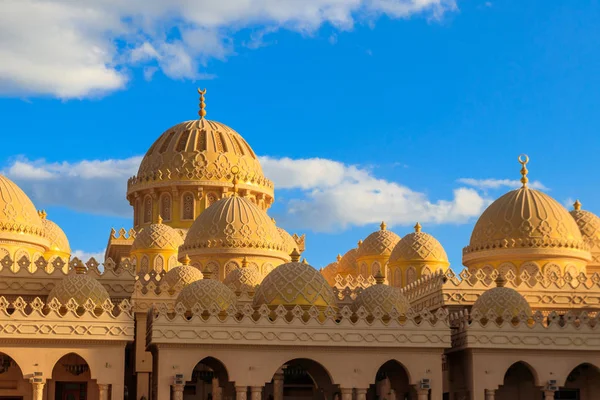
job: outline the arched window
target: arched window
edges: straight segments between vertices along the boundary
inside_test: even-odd
[[[360,266],[359,273],[363,278],[368,278],[369,274],[368,273],[367,264],[363,262]]]
[[[176,267],[177,265],[177,259],[174,255],[169,258],[168,266],[169,270]]]
[[[149,261],[147,256],[143,256],[140,263],[140,272],[145,273],[149,272],[148,271],[148,267]]]
[[[402,273],[400,269],[399,268],[395,268],[394,273],[394,278],[393,282],[394,282],[393,286],[398,287],[402,287]]]
[[[152,222],[152,200],[151,196],[147,196],[144,200],[144,223],[148,223]]]
[[[182,201],[182,219],[187,220],[193,220],[194,218],[194,197],[192,193],[187,192],[183,194]]]
[[[377,273],[382,273],[383,275],[383,271],[381,270],[381,266],[378,262],[374,262],[372,265],[371,269],[371,273],[374,277]]]
[[[166,221],[170,221],[171,219],[171,198],[170,194],[164,192],[161,196],[160,213],[161,217]]]
[[[134,226],[138,226],[140,224],[141,220],[140,216],[142,215],[142,206],[141,201],[140,199],[136,199],[135,203],[134,214]]]
[[[407,273],[406,285],[409,285],[415,281],[416,281],[417,274],[415,268],[411,266],[411,267],[408,268]]]
[[[158,273],[162,272],[164,268],[164,260],[162,256],[160,255],[159,255],[155,258],[154,265],[154,270]]]
[[[211,205],[215,203],[218,199],[217,195],[215,193],[211,192],[209,193],[208,193],[206,197],[207,201],[206,207],[208,208]]]

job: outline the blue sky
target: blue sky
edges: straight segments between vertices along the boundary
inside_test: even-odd
[[[110,16],[91,22],[68,2],[55,0],[51,11],[35,1],[3,3],[10,12],[0,17],[0,58],[9,61],[0,66],[0,109],[3,125],[0,169],[16,180],[67,234],[74,249],[92,253],[105,249],[110,227],[131,227],[124,195],[126,179],[148,147],[167,127],[197,116],[197,87],[207,87],[207,118],[224,122],[244,136],[258,155],[267,157],[265,171],[286,171],[277,175],[277,203],[270,212],[286,230],[307,234],[307,259],[315,266],[322,267],[376,229],[382,217],[402,237],[418,221],[444,245],[454,268],[461,269],[461,250],[468,242],[473,223],[488,202],[509,190],[519,176],[518,154],[528,153],[530,177],[563,205],[578,197],[586,209],[600,213],[597,158],[600,143],[598,106],[600,54],[600,7],[597,2],[437,1],[361,1],[261,2],[257,12],[239,8],[207,9],[215,5],[199,2],[198,10],[166,10],[157,6],[143,15],[135,10],[102,8],[102,1],[96,4],[98,15]],[[41,28],[36,37],[24,22],[24,18],[62,27],[64,35],[56,37]]]

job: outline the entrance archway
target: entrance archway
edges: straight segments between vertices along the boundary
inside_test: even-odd
[[[560,399],[571,400],[595,400],[600,392],[600,369],[588,363],[584,363],[574,368],[567,378],[564,386],[560,390]]]
[[[542,394],[541,389],[535,386],[535,378],[533,373],[529,366],[522,362],[517,362],[510,367],[505,374],[503,383],[496,392],[495,399],[498,400],[528,400],[541,398]]]
[[[60,358],[54,366],[51,378],[48,382],[48,389],[49,393],[54,393],[54,400],[95,400],[99,398],[99,389],[96,383],[96,380],[91,378],[91,372],[88,363],[82,357],[75,353],[69,353]]]
[[[28,380],[24,379],[22,371],[16,362],[11,357],[4,353],[0,353],[0,400],[17,400],[32,397],[32,387]]]
[[[395,360],[389,360],[380,367],[375,378],[375,384],[372,384],[367,392],[367,400],[410,400],[416,397],[416,392],[410,384],[410,380],[407,371],[402,364]]]
[[[309,359],[294,359],[287,362],[275,373],[271,382],[266,384],[264,388],[263,399],[268,400],[332,400],[335,398],[341,398],[338,385],[334,385],[329,373],[320,363]]]
[[[184,400],[223,400],[235,398],[235,388],[233,383],[229,381],[229,376],[226,368],[222,362],[212,357],[206,357],[196,364],[192,372],[191,380],[185,383],[183,396]]]

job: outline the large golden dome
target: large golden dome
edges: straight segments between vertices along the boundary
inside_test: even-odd
[[[573,204],[574,208],[570,213],[576,222],[584,240],[588,243],[591,253],[592,259],[591,264],[595,267],[593,272],[597,271],[600,264],[600,219],[598,216],[591,212],[581,209],[581,204],[578,200]],[[592,272],[589,267],[588,265],[588,272]]]
[[[34,250],[43,252],[48,249],[48,240],[45,236],[45,232],[44,225],[33,204],[27,195],[13,182],[3,175],[0,175],[0,239],[6,243],[17,246],[30,247]]]
[[[66,305],[71,298],[75,300],[79,306],[83,306],[89,299],[93,301],[97,308],[101,307],[106,300],[110,298],[106,289],[94,278],[85,273],[85,267],[76,267],[77,272],[64,278],[50,291],[47,301],[49,302],[55,298],[63,305]]]
[[[273,308],[282,305],[288,308],[292,308],[298,305],[304,308],[309,308],[313,306],[323,309],[329,306],[333,307],[337,307],[337,300],[333,290],[319,272],[307,263],[297,262],[298,258],[294,258],[294,262],[283,264],[277,267],[266,276],[256,291],[254,298],[254,306],[259,307],[264,304]]]
[[[184,287],[177,298],[176,303],[180,303],[188,310],[192,309],[196,304],[204,310],[209,310],[214,306],[221,312],[226,311],[230,308],[236,306],[237,299],[233,291],[218,280],[210,279],[209,273],[205,272],[204,279],[196,281]]]
[[[237,195],[233,195],[218,201],[200,215],[189,230],[184,243],[180,248],[180,252],[186,252],[193,260],[196,255],[202,255],[232,253],[262,255],[279,258],[283,261],[289,260],[284,243],[275,225],[265,212],[248,199]]]
[[[380,226],[380,230],[374,232],[365,238],[358,251],[358,258],[374,256],[391,256],[392,251],[400,240],[400,237],[392,231],[387,230],[386,224],[383,221]]]
[[[132,252],[148,250],[170,250],[176,252],[183,243],[183,239],[181,235],[178,231],[163,223],[161,218],[159,218],[158,222],[150,225],[137,233],[132,245],[131,250]]]
[[[390,314],[394,308],[399,314],[407,314],[411,307],[409,302],[399,289],[384,284],[384,277],[380,272],[375,275],[376,284],[368,287],[361,291],[354,301],[353,306],[356,311],[362,306],[369,314],[373,314],[378,307],[382,313]]]
[[[532,311],[530,305],[522,295],[515,290],[511,288],[504,287],[505,282],[501,276],[496,280],[497,286],[486,291],[476,300],[471,309],[471,313],[478,312],[482,318],[486,318],[487,314],[491,311],[495,313],[498,317],[502,317],[507,311],[512,318],[517,317],[521,314],[532,316]]]
[[[401,239],[393,250],[390,257],[390,264],[395,263],[414,262],[425,263],[429,262],[434,263],[448,263],[448,257],[442,245],[436,238],[429,234],[421,231],[421,226],[417,223],[415,226],[415,231],[405,236]]]
[[[47,260],[54,256],[58,256],[68,261],[71,253],[70,245],[67,237],[63,230],[55,223],[47,218],[45,212],[41,211],[39,214],[42,219],[42,221],[44,228],[44,233],[49,242],[49,248],[45,255]]]

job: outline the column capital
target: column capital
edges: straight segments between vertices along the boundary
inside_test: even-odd
[[[357,394],[362,394],[367,392],[369,390],[365,388],[357,388],[355,389]]]
[[[109,384],[105,384],[99,383],[97,384],[99,391],[99,400],[108,400],[109,396]]]
[[[554,400],[555,396],[555,391],[553,390],[544,390],[544,400]]]
[[[172,395],[173,393],[172,399],[175,400],[183,400],[183,393],[185,385],[183,384],[173,384],[171,385],[172,389]]]
[[[31,381],[31,382],[33,389],[33,400],[43,400],[43,393],[45,382],[35,382]]]
[[[485,400],[494,400],[495,398],[495,389],[485,389]]]
[[[353,390],[353,388],[340,388],[341,393],[344,394],[351,394]]]

